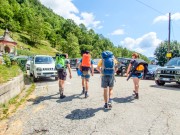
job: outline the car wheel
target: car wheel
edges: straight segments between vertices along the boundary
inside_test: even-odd
[[[158,86],[162,86],[165,85],[165,82],[157,80],[155,80],[155,82]]]
[[[180,85],[180,82],[176,82],[176,83]]]
[[[121,74],[121,76],[124,76],[125,73],[125,69],[122,69]]]
[[[56,82],[58,79],[58,77],[55,77]]]
[[[33,77],[33,75],[34,74],[30,73],[30,77]]]
[[[35,78],[34,74],[33,77],[33,81],[36,82],[37,82],[37,78]]]
[[[121,73],[117,72],[116,75],[119,75]]]

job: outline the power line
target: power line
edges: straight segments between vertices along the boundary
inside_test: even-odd
[[[151,9],[155,11],[160,14],[165,15],[165,13],[163,13],[160,11],[145,3],[139,0],[134,0],[136,1]]]

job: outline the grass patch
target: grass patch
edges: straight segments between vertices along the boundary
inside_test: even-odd
[[[18,76],[22,71],[20,70],[19,66],[15,65],[11,66],[12,67],[7,67],[4,65],[0,65],[0,84],[4,83],[8,81],[14,77]]]
[[[16,112],[16,111],[19,107],[21,105],[26,102],[26,101],[28,97],[35,89],[35,84],[33,83],[30,88],[25,91],[21,91],[23,92],[21,93],[15,97],[9,100],[10,101],[4,104],[0,104],[0,120],[2,120],[6,118],[8,118],[9,115]]]
[[[16,43],[17,41],[17,48],[19,51],[21,56],[22,55],[24,54],[29,55],[34,55],[38,54],[45,55],[55,56],[55,55],[57,51],[55,48],[52,48],[50,43],[46,40],[41,40],[40,44],[39,44],[35,46],[30,45],[29,42],[30,37],[26,34],[28,33],[22,33],[24,32],[20,33],[14,32],[11,34],[11,36]],[[21,48],[25,48],[25,49],[29,48],[30,50],[30,52],[24,51],[26,50],[21,50]],[[4,30],[0,29],[0,36],[4,34]]]

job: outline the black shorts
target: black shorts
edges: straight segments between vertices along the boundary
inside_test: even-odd
[[[64,71],[58,71],[58,78],[61,80],[66,80],[67,73]]]

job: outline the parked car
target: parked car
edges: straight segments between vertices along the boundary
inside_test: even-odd
[[[155,77],[155,83],[158,85],[164,85],[166,83],[177,82],[175,83],[180,84],[180,57],[175,57],[177,58],[172,58],[171,60],[166,63],[164,67],[160,67],[156,70]]]
[[[55,80],[58,80],[57,70],[55,68],[55,63],[52,57],[47,55],[35,55],[37,56],[33,57],[32,61],[30,63],[30,75],[33,76],[33,80],[36,82],[38,78],[46,78],[55,77]]]
[[[124,75],[126,72],[128,66],[131,60],[131,58],[117,58],[118,64],[118,69],[116,73],[118,75],[124,76]]]
[[[158,65],[150,64],[148,66],[148,71],[144,79],[153,79],[154,81],[155,73],[156,71],[159,66]]]
[[[73,70],[73,68],[77,69],[79,65],[80,59],[82,58],[72,58],[74,59],[70,59],[70,65]]]
[[[26,64],[26,71],[29,70],[30,70],[30,62],[32,61],[32,57],[28,57]]]
[[[96,70],[99,60],[101,59],[97,58],[99,59],[93,59],[94,63],[93,62],[94,72],[98,72],[97,68]]]

